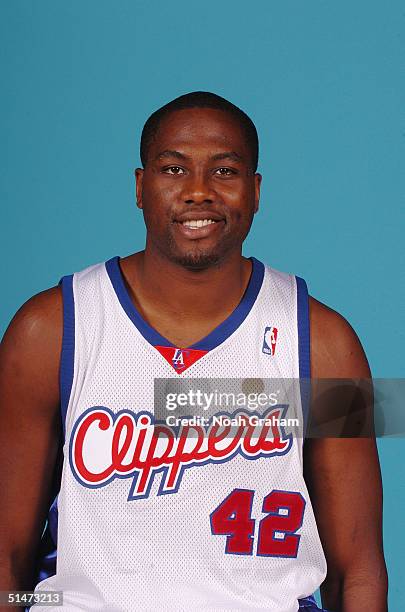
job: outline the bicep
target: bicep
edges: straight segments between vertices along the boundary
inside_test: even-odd
[[[373,424],[373,398],[369,366],[360,341],[351,327],[343,317],[312,299],[311,314],[312,408],[312,423],[317,434],[306,440],[304,446],[304,471],[328,565],[328,577],[337,578],[347,575],[349,568],[359,574],[369,571],[374,562],[378,565],[383,557],[382,550],[382,493],[381,478]]]
[[[61,339],[61,301],[56,288],[45,295],[35,298],[19,311],[6,333],[0,348],[0,488],[2,492],[2,502],[0,506],[0,555],[5,566],[9,565],[9,571],[24,581],[32,571],[33,559],[40,539],[50,501],[52,484],[61,433],[59,410],[58,370]]]

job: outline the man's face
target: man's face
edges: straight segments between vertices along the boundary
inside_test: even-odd
[[[212,265],[241,250],[241,246],[250,228],[254,214],[258,208],[261,175],[253,173],[251,160],[252,154],[242,129],[236,119],[224,111],[203,108],[174,111],[162,121],[148,151],[148,158],[144,170],[136,169],[138,206],[142,208],[147,229],[147,249],[152,248],[171,261],[190,268],[199,269]]]

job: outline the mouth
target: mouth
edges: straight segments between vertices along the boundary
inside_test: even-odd
[[[204,238],[210,236],[225,224],[225,219],[216,215],[204,213],[206,215],[194,214],[184,215],[174,220],[174,223],[183,236],[194,239]]]
[[[219,221],[209,218],[206,219],[191,219],[180,222],[184,228],[185,227],[194,230],[204,227],[205,227],[211,224],[217,223]]]

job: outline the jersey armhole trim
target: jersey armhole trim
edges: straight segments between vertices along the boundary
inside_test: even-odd
[[[66,417],[73,383],[74,369],[75,339],[75,316],[73,286],[73,274],[62,278],[59,284],[61,284],[63,300],[63,333],[59,380],[60,386],[60,403],[63,434],[65,434]]]
[[[304,279],[296,276],[297,298],[297,318],[298,340],[299,376],[299,383],[303,415],[303,432],[305,438],[307,428],[310,404],[311,365],[310,360],[310,329],[309,306],[309,298],[307,285]]]
[[[297,312],[298,334],[299,371],[299,378],[310,378],[311,374],[310,353],[310,332],[309,309],[309,299],[307,285],[304,279],[296,276],[297,292]]]

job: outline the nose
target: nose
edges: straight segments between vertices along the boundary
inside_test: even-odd
[[[201,176],[194,176],[196,175],[188,177],[190,178],[184,186],[182,198],[185,203],[190,205],[195,204],[199,205],[204,204],[212,204],[215,199],[215,193],[207,177]]]

